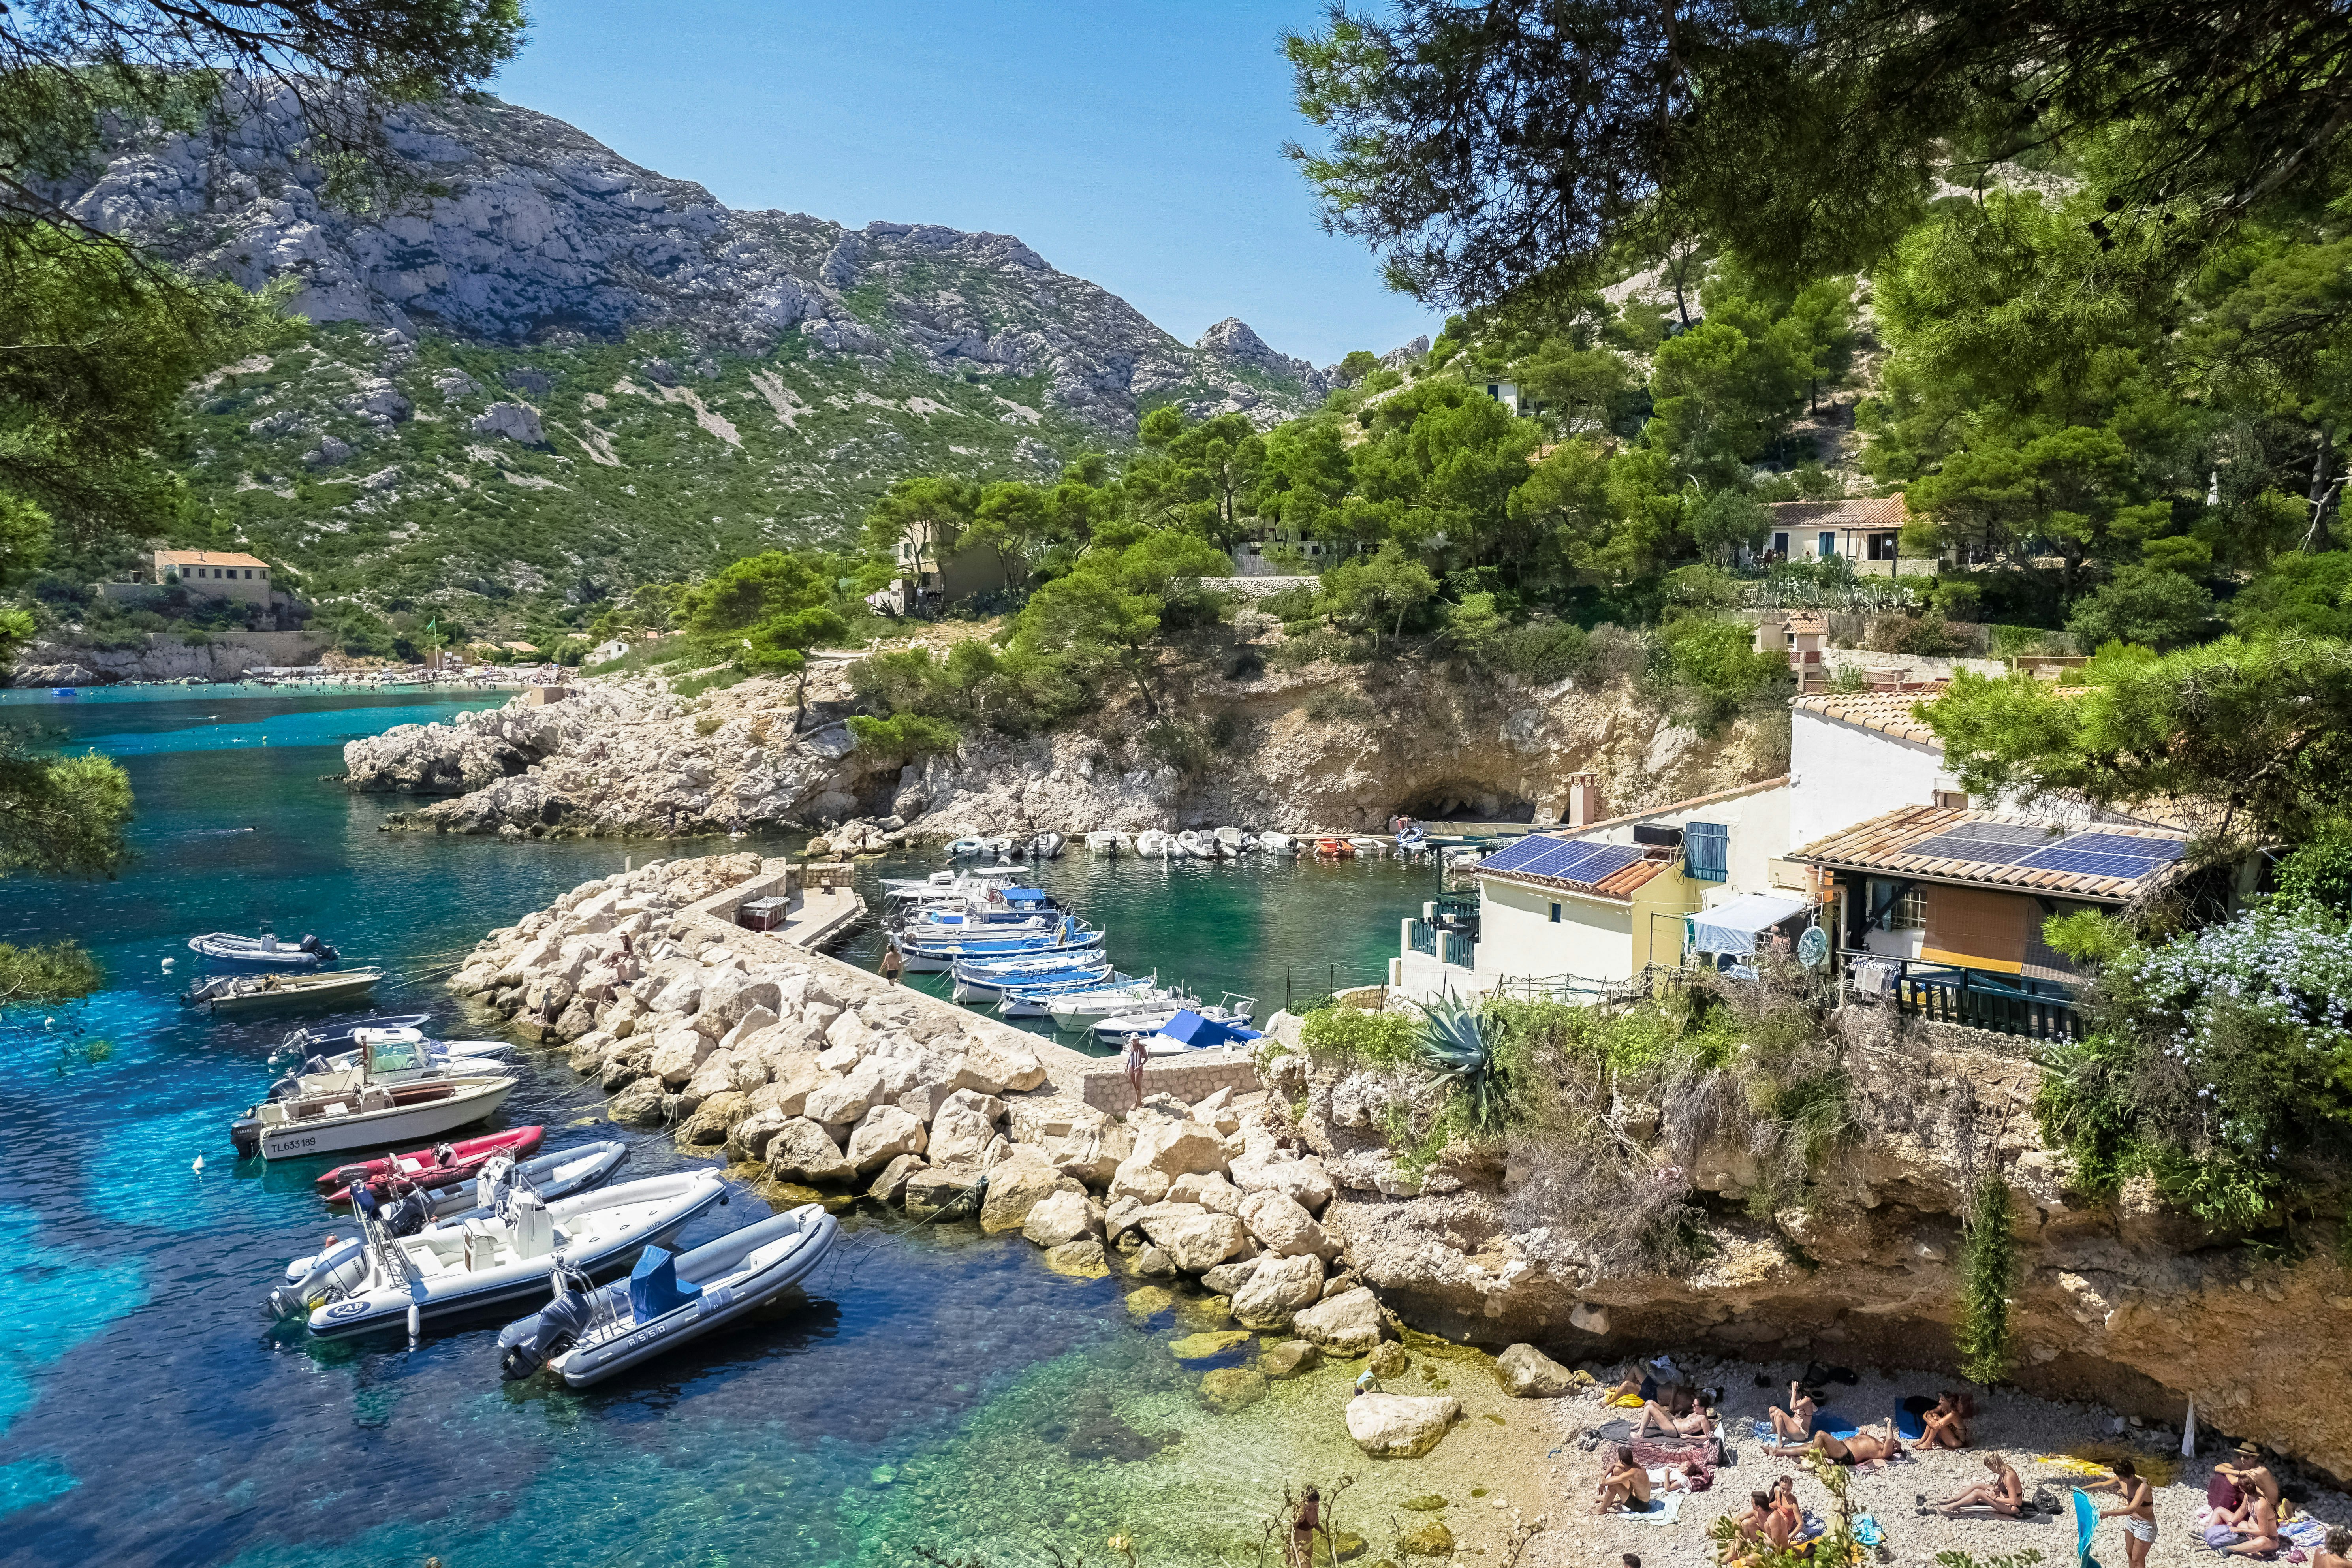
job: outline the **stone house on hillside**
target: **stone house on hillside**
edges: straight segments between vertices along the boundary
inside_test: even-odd
[[[1766,547],[1780,560],[1844,558],[1858,574],[1900,575],[1899,532],[1907,516],[1903,497],[1877,499],[1772,503],[1765,509],[1770,515]],[[1913,569],[1923,570],[1927,563],[1920,563]]]

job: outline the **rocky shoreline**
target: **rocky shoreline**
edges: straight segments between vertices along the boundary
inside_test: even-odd
[[[1254,1366],[1208,1373],[1202,1394],[1215,1405],[1263,1398],[1266,1378],[1297,1374],[1328,1354],[1393,1362],[1403,1326],[1347,1262],[1343,1243],[1317,1221],[1339,1189],[1319,1156],[1302,1149],[1284,1101],[1269,1089],[1221,1088],[1191,1103],[1153,1088],[1181,1077],[1183,1064],[1153,1064],[1144,1104],[1109,1113],[1087,1104],[1082,1079],[1118,1074],[1115,1068],[697,910],[763,873],[760,857],[743,854],[649,866],[583,886],[478,945],[450,984],[546,1040],[568,1045],[570,1067],[601,1081],[614,1122],[669,1128],[682,1146],[755,1167],[774,1182],[857,1194],[902,1207],[909,1216],[975,1217],[983,1234],[1018,1234],[1043,1249],[1047,1267],[1079,1279],[1123,1273],[1151,1291],[1189,1280],[1219,1300],[1234,1324],[1220,1342],[1281,1335]],[[1350,1402],[1349,1431],[1368,1455],[1407,1458],[1429,1451],[1461,1414],[1452,1396],[1385,1394]]]
[[[1532,1346],[1568,1363],[1653,1350],[1948,1368],[1969,1161],[2000,1158],[2012,1188],[2022,1271],[2013,1310],[2021,1389],[2177,1427],[2191,1394],[2205,1426],[2255,1439],[2340,1476],[2352,1472],[2352,1415],[2314,1391],[2352,1378],[2352,1293],[2326,1238],[2294,1258],[2211,1237],[2138,1189],[2099,1201],[2077,1194],[2031,1114],[2042,1069],[1998,1037],[1864,1029],[1847,1044],[1856,1128],[1839,1186],[1803,1203],[1757,1212],[1751,1154],[1702,1141],[1691,1175],[1704,1202],[1705,1244],[1685,1268],[1599,1266],[1574,1243],[1539,1172],[1483,1149],[1452,1149],[1424,1166],[1400,1161],[1388,1131],[1408,1081],[1277,1047],[1217,1090],[1168,1096],[1176,1065],[1154,1063],[1143,1107],[1129,1106],[1115,1064],[1086,1057],[834,960],[734,927],[707,906],[763,873],[756,855],[662,863],[584,886],[478,947],[452,984],[551,1041],[611,1096],[614,1121],[656,1127],[775,1181],[881,1198],[920,1218],[961,1204],[991,1232],[1021,1232],[1063,1270],[1208,1295],[1246,1332],[1280,1335],[1257,1378],[1323,1355],[1374,1355],[1411,1329],[1486,1347]],[[1678,1142],[1673,1108],[1620,1105],[1609,1112],[1663,1163]],[[1276,1019],[1276,1047],[1297,1042],[1296,1020]]]
[[[1105,711],[1086,728],[1015,737],[975,728],[950,752],[908,763],[863,752],[843,721],[853,707],[845,667],[824,663],[809,679],[810,723],[796,733],[791,684],[764,678],[682,699],[652,676],[596,678],[572,683],[564,700],[466,714],[448,723],[404,725],[346,744],[344,782],[354,791],[424,798],[386,816],[388,829],[534,837],[690,837],[772,826],[814,831],[855,821],[925,838],[1235,824],[1295,832],[1377,830],[1392,813],[1560,821],[1573,775],[1593,773],[1612,812],[1768,778],[1783,765],[1773,740],[1742,721],[1714,739],[1673,725],[1627,680],[1537,687],[1449,675],[1426,663],[1402,662],[1376,677],[1360,667],[1320,667],[1229,679],[1205,673],[1186,682],[1202,734],[1223,733],[1223,750],[1186,772],[1142,742],[1142,719]]]

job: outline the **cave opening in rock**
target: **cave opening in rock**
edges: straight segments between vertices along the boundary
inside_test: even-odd
[[[1423,786],[1396,809],[1421,820],[1465,822],[1532,824],[1536,818],[1535,804],[1509,792],[1475,780],[1454,779]]]

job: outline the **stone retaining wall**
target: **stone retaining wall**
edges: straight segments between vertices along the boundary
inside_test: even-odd
[[[1229,1089],[1237,1096],[1263,1088],[1252,1059],[1247,1054],[1231,1047],[1150,1059],[1144,1070],[1145,1097],[1165,1093],[1190,1103],[1203,1100],[1222,1089]],[[1081,1058],[1088,1066],[1082,1075],[1082,1099],[1087,1107],[1107,1112],[1123,1112],[1135,1107],[1134,1094],[1124,1068],[1115,1062],[1106,1065],[1102,1058]],[[1027,1037],[1033,1048],[1045,1059],[1035,1037]],[[1056,1046],[1065,1056],[1081,1055]]]

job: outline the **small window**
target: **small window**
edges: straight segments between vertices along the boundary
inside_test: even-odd
[[[1939,808],[1958,809],[1964,810],[1969,807],[1969,796],[1963,791],[1938,789],[1933,792],[1934,805]]]
[[[1549,904],[1549,923],[1560,923],[1562,919],[1562,906],[1559,901],[1554,901]]]

